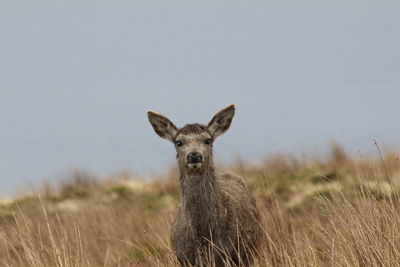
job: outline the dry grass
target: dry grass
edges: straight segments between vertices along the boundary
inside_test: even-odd
[[[258,266],[400,266],[400,197],[400,162],[396,154],[388,154],[382,158],[350,158],[335,144],[330,155],[304,161],[288,156],[274,156],[256,165],[247,164],[239,161],[228,168],[246,178],[247,183],[256,196],[263,215],[266,244],[260,252]],[[47,185],[37,194],[26,195],[13,201],[0,201],[0,266],[177,266],[177,262],[170,248],[168,239],[170,226],[175,209],[179,202],[179,191],[175,169],[152,182],[145,182],[129,173],[118,173],[100,180],[83,171],[75,171],[58,186]]]

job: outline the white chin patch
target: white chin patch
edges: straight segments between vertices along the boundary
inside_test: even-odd
[[[188,163],[188,166],[189,168],[194,170],[197,169],[201,167],[201,163]]]

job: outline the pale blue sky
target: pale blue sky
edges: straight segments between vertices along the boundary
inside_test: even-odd
[[[8,194],[29,182],[38,182],[44,178],[51,180],[61,172],[76,167],[84,167],[101,174],[124,168],[145,172],[150,169],[161,172],[174,162],[173,146],[156,136],[147,121],[146,110],[152,109],[168,115],[177,125],[196,121],[206,123],[217,110],[231,103],[237,104],[237,115],[229,132],[216,142],[215,149],[217,159],[228,161],[239,153],[244,159],[255,160],[275,152],[296,153],[324,151],[333,138],[341,143],[351,152],[367,153],[374,150],[373,139],[394,147],[399,147],[400,81],[400,1],[392,1],[225,1],[20,1],[2,0],[0,6],[0,193]]]

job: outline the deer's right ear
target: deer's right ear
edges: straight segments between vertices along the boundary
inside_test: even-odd
[[[173,140],[178,130],[176,126],[166,117],[156,112],[150,111],[147,112],[149,121],[153,128],[156,133],[162,138],[169,140],[173,142],[175,140]]]

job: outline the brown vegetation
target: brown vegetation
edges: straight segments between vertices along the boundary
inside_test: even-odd
[[[336,146],[331,156],[307,160],[286,156],[274,156],[257,165],[240,162],[228,167],[243,177],[257,199],[264,223],[263,239],[267,241],[264,247],[258,251],[260,259],[254,266],[397,266],[400,262],[400,237],[397,232],[400,227],[400,161],[396,154],[387,154],[383,159],[367,157],[349,157]],[[179,202],[178,170],[172,169],[168,174],[147,182],[129,173],[118,173],[97,180],[85,172],[75,172],[59,186],[46,185],[40,195],[32,194],[20,197],[12,202],[0,202],[0,266],[177,266],[178,262],[170,248],[169,231],[175,211]]]

